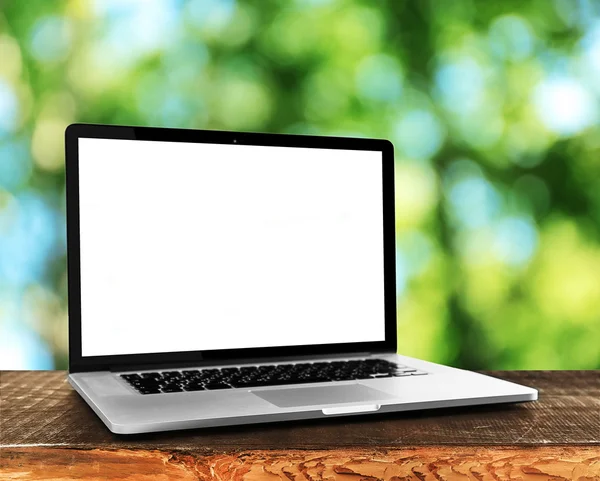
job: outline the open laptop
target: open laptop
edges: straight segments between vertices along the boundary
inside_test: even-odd
[[[74,124],[66,130],[70,382],[112,432],[125,434],[204,427],[531,400],[537,399],[537,390],[494,378],[397,354],[395,266],[394,164],[393,145],[385,140]]]

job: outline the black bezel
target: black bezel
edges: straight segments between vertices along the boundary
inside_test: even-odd
[[[311,356],[366,352],[395,352],[397,347],[396,314],[394,179],[394,160],[393,145],[388,140],[299,135],[175,129],[148,127],[116,126],[85,124],[71,124],[65,131],[66,159],[66,190],[69,332],[69,371],[74,372],[108,370],[117,367],[124,369],[129,366],[148,367],[163,365],[185,365],[247,359],[267,360],[273,358]],[[385,341],[375,342],[237,349],[82,357],[81,346],[80,248],[79,216],[78,138],[97,138],[160,141],[275,146],[382,151],[383,191]]]

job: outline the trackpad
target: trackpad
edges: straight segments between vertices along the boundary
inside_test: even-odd
[[[348,385],[313,387],[284,388],[275,390],[261,391],[253,391],[253,394],[279,407],[295,407],[317,405],[324,405],[344,403],[352,403],[368,401],[380,401],[394,398],[395,397],[387,393],[358,384]]]

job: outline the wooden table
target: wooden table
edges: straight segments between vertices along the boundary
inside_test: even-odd
[[[0,480],[110,479],[145,480],[259,480],[310,481],[339,479],[348,481],[467,480],[477,481],[526,480],[600,480],[600,371],[522,371],[488,373],[495,376],[539,388],[539,402],[489,407],[450,409],[412,413],[366,416],[129,436],[113,435],[67,383],[64,372],[0,372],[1,394]]]

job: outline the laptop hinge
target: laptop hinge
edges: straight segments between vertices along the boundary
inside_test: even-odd
[[[229,365],[256,364],[265,363],[281,363],[298,361],[310,359],[310,360],[331,359],[357,357],[367,357],[373,355],[387,354],[383,352],[376,353],[372,352],[351,352],[353,353],[293,356],[266,358],[227,359],[213,360],[198,360],[194,362],[164,363],[166,362],[146,364],[128,364],[112,365],[107,369],[112,372],[134,371],[138,371],[155,369],[159,370],[172,369],[178,369],[188,367],[195,367]]]

